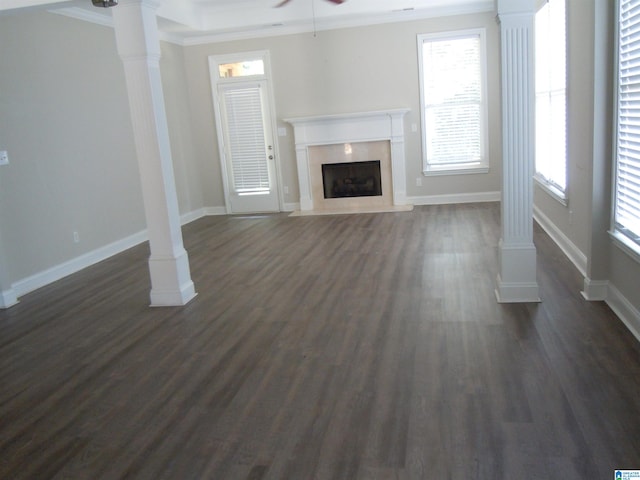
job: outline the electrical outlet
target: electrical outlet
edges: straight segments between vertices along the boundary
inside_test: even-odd
[[[288,186],[284,186],[284,194],[289,194],[289,190]]]
[[[422,185],[422,179],[421,177],[417,177],[416,180],[416,186],[421,187]]]
[[[8,152],[6,151],[0,151],[0,165],[8,165],[9,163],[8,156]]]

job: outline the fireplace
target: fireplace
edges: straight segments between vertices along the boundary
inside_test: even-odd
[[[354,213],[360,211],[385,211],[410,210],[406,197],[406,176],[404,142],[404,116],[409,109],[394,110],[284,119],[294,127],[300,196],[300,213]],[[372,168],[380,173],[370,174]],[[357,173],[356,169],[366,169]]]
[[[374,160],[370,161],[326,164],[321,165],[324,194],[324,199],[335,198],[377,196],[382,196],[381,179],[380,160]]]

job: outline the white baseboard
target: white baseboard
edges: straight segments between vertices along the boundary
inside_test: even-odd
[[[226,207],[206,207],[200,210],[204,211],[202,216],[214,216],[225,215],[228,213],[226,209]]]
[[[640,313],[615,286],[607,280],[592,280],[586,276],[587,264],[587,256],[579,250],[539,209],[534,206],[534,218],[568,257],[584,277],[584,285],[581,294],[587,301],[605,301],[613,311],[640,342]]]
[[[533,216],[536,221],[554,241],[577,268],[584,278],[587,274],[587,257],[539,208],[534,205],[533,211]]]
[[[144,230],[114,242],[55,266],[20,280],[12,284],[12,289],[0,293],[0,308],[8,308],[17,302],[17,297],[26,294],[63,278],[124,251],[148,240],[148,232]],[[208,215],[225,215],[227,210],[223,207],[204,207],[181,215],[181,225],[186,224]]]
[[[294,203],[285,203],[283,206],[284,212],[293,212],[299,210],[300,210],[300,203],[298,202]]]
[[[9,308],[14,305],[18,303],[17,295],[16,294],[15,289],[11,288],[6,290],[0,291],[0,309],[4,309]]]
[[[68,276],[101,261],[139,244],[147,240],[147,232],[144,230],[128,237],[111,243],[92,251],[79,256],[68,261],[32,275],[13,284],[13,288],[18,296],[23,295]]]
[[[204,208],[199,208],[201,209],[194,210],[190,212],[180,215],[181,226],[192,222],[207,215]]]
[[[608,293],[609,281],[606,280],[602,281],[595,281],[585,276],[584,281],[583,291],[581,293],[584,298],[589,301],[606,301]]]
[[[636,338],[640,342],[640,313],[622,294],[614,285],[609,284],[606,302],[609,306]]]
[[[473,203],[496,202],[501,200],[501,193],[497,191],[495,192],[479,192],[473,193],[451,194],[420,196],[413,196],[407,197],[407,203],[415,205],[437,205],[463,203]]]

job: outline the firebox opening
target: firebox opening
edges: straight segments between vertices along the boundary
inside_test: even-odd
[[[322,164],[322,170],[324,193],[325,198],[335,198],[369,196],[382,196],[381,179],[380,160],[374,160],[372,161],[342,163]]]

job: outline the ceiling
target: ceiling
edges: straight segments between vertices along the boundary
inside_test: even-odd
[[[409,20],[468,13],[493,12],[495,0],[349,0],[339,5],[323,0],[292,0],[283,7],[274,8],[281,0],[163,0],[158,10],[158,25],[164,40],[184,45],[286,34]],[[111,9],[93,7],[90,0],[0,0],[0,15],[16,14],[24,10],[42,9],[104,25],[111,25]]]

